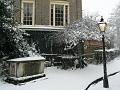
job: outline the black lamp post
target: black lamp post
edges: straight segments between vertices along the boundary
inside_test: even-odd
[[[98,26],[102,34],[102,38],[103,46],[103,68],[104,72],[103,83],[103,87],[105,88],[109,88],[109,85],[107,76],[107,72],[106,59],[105,46],[104,34],[107,26],[107,25],[106,21],[105,23],[103,17],[101,15],[100,23],[99,21]]]

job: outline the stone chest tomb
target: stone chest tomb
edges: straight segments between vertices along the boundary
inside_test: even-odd
[[[8,67],[8,72],[7,81],[10,82],[11,82],[11,81],[16,83],[16,82],[20,83],[18,82],[23,82],[31,80],[37,78],[45,76],[44,71],[44,64],[45,58],[40,56],[38,58],[38,56],[36,57],[30,57],[20,58],[12,59],[7,61]]]

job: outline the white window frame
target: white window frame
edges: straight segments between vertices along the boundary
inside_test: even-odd
[[[70,21],[70,15],[69,11],[70,13],[69,8],[69,2],[63,1],[54,1],[50,2],[50,12],[49,17],[50,15],[49,21],[49,25],[54,26],[55,26],[55,5],[59,5],[64,5],[64,14],[65,12],[65,8],[66,4],[68,7],[68,20],[67,18],[68,22],[69,25]],[[53,4],[54,5],[53,8],[53,25],[51,25],[51,4]],[[63,26],[66,26],[66,24],[65,13],[63,19],[64,19],[63,24]]]
[[[36,24],[35,23],[35,2],[33,1],[28,1],[24,0],[23,2],[22,0],[21,9],[22,7],[21,12],[21,21],[22,25],[24,25],[23,22],[23,17],[24,7],[24,3],[32,3],[33,4],[33,8],[32,21],[32,25]],[[27,26],[26,24],[25,26]],[[29,24],[29,26],[30,26],[30,25]]]

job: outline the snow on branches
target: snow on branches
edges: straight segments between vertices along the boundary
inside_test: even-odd
[[[55,42],[62,43],[69,43],[73,42],[71,43],[77,44],[79,40],[96,40],[101,41],[101,34],[97,24],[98,22],[95,20],[91,18],[93,17],[86,16],[82,18],[76,21],[75,21],[64,29],[64,30],[54,36],[53,40],[55,40]],[[109,40],[107,39],[106,39],[107,41]]]
[[[14,16],[15,12],[15,8],[13,8],[14,6],[14,0],[0,0],[0,38],[1,36],[0,41],[0,57],[9,56],[11,58],[21,57],[33,55],[29,53],[31,52],[35,53],[37,52],[34,47],[31,47],[24,38],[25,35],[26,37],[26,35],[25,31],[19,29],[18,26],[17,22],[15,20]]]
[[[119,48],[120,50],[120,1],[117,7],[116,7],[111,15],[111,17],[109,19],[110,29],[109,27],[110,30],[109,35],[111,39],[112,43],[113,43],[115,48]]]

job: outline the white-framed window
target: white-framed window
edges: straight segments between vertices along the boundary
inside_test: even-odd
[[[67,2],[51,2],[50,5],[50,25],[53,26],[65,26],[69,24],[69,3]]]
[[[22,1],[22,6],[21,19],[21,23],[24,25],[34,25],[34,1]]]

